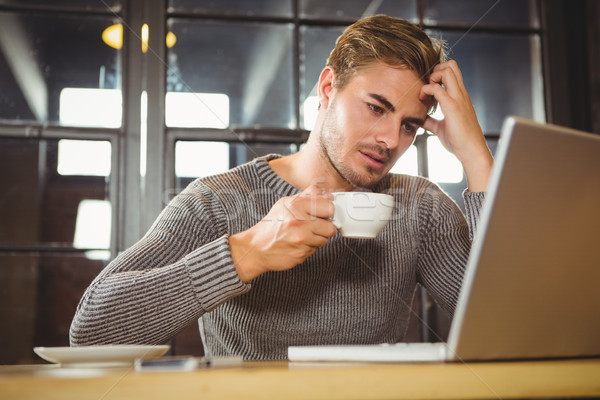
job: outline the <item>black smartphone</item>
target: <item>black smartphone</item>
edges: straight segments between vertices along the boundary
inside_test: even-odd
[[[180,356],[167,356],[153,359],[137,359],[134,364],[137,371],[157,371],[161,372],[168,371],[192,371],[201,368],[208,368],[231,367],[241,366],[243,362],[242,357],[216,357],[212,358],[206,357]]]

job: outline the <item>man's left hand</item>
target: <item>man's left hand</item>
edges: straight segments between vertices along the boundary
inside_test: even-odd
[[[469,95],[464,85],[461,72],[454,59],[437,65],[430,76],[429,83],[422,87],[420,96],[423,101],[430,95],[436,99],[444,113],[444,119],[438,120],[428,117],[422,127],[436,135],[447,150],[451,152],[459,159],[467,176],[469,190],[473,192],[486,190],[493,161],[492,157],[479,124]]]

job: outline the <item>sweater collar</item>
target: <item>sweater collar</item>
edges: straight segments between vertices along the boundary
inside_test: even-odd
[[[268,163],[269,161],[283,157],[281,154],[270,154],[254,159],[253,162],[255,164],[257,173],[260,179],[270,188],[282,196],[291,196],[300,193],[301,191],[287,182],[270,167]]]
[[[297,194],[302,191],[291,185],[275,172],[269,165],[269,161],[283,157],[281,154],[269,154],[257,158],[253,160],[259,177],[272,189],[283,196],[289,196]],[[379,182],[375,186],[371,191],[380,193],[389,191],[390,187],[390,181],[391,177],[389,173]]]

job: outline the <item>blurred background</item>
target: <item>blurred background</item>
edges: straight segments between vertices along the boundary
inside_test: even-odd
[[[68,329],[77,304],[86,286],[116,254],[139,240],[168,201],[195,178],[221,172],[267,153],[289,154],[298,151],[313,125],[317,106],[315,84],[338,35],[356,19],[373,14],[389,14],[413,21],[447,42],[450,57],[458,61],[491,151],[495,150],[504,117],[510,114],[600,133],[599,2],[590,0],[171,0],[0,0],[0,322],[0,364],[40,362],[31,349],[35,346],[68,346]],[[432,135],[421,131],[414,144],[394,168],[395,172],[427,176],[445,189],[462,208],[462,191],[467,185],[461,168]],[[421,289],[415,295],[413,320],[407,340],[437,341],[446,337],[449,323]],[[203,354],[196,324],[173,339],[173,354]]]

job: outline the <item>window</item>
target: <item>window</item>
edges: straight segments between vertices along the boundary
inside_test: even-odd
[[[108,260],[110,256],[109,247],[110,249],[111,223],[111,207],[110,202],[103,200],[84,199],[78,204],[74,237],[73,242],[73,247],[79,249],[92,249],[85,252],[86,257],[91,259]]]
[[[416,146],[411,146],[399,159],[391,170],[392,173],[403,174],[417,176],[419,175],[417,150]]]
[[[111,147],[110,142],[106,141],[72,140],[70,139],[62,139],[58,141],[58,155],[57,170],[60,175],[99,176],[109,176],[111,169]]]
[[[439,139],[435,136],[431,136],[427,138],[427,150],[428,172],[429,177],[432,181],[440,183],[459,183],[463,181],[463,171],[460,162],[448,151],[444,147]]]
[[[175,13],[214,15],[257,17],[285,17],[289,18],[293,17],[293,9],[291,0],[279,0],[275,1],[269,0],[222,0],[218,1],[208,0],[169,0],[168,5],[168,11]]]
[[[385,14],[399,16],[413,22],[418,22],[417,7],[417,0],[384,0],[380,1],[362,0],[331,0],[327,1],[313,0],[299,0],[299,13],[300,17],[308,20],[338,20],[345,21],[358,19],[364,16],[379,14]]]
[[[457,25],[469,28],[476,26],[490,27],[533,28],[539,28],[537,5],[536,0],[504,0],[500,2],[496,0],[466,0],[458,1],[436,0],[425,0],[423,4],[423,18],[426,25]]]
[[[32,361],[32,345],[66,345],[68,324],[83,290],[109,259],[141,237],[167,202],[197,177],[221,172],[268,153],[291,154],[300,150],[314,124],[318,103],[314,86],[338,35],[351,23],[362,16],[383,13],[410,19],[447,42],[451,57],[459,62],[491,150],[495,149],[502,120],[507,113],[545,121],[541,59],[542,32],[537,1],[505,0],[293,0],[168,0],[164,9],[149,0],[138,0],[135,5],[126,0],[0,0],[0,168],[4,171],[0,237],[0,274],[9,284],[9,299],[27,307],[0,315],[16,329],[6,333],[15,349],[0,362]],[[430,176],[461,205],[465,178],[460,165],[446,153],[436,137],[424,131],[393,168],[393,172]],[[103,32],[113,27],[118,46],[103,41]],[[145,27],[149,42],[133,26]],[[70,278],[77,290],[68,290]],[[57,320],[42,319],[57,314]]]
[[[167,92],[166,97],[165,122],[167,127],[191,127],[224,129],[228,127],[230,118],[229,99],[228,95],[217,93],[197,93],[175,92]]]
[[[175,151],[175,173],[177,177],[201,177],[223,173],[230,169],[230,162],[229,157],[230,145],[225,142],[189,142],[177,141]]]
[[[494,149],[505,115],[516,115],[545,121],[537,9],[535,1],[480,2],[474,1],[445,2],[437,1],[327,1],[299,0],[297,20],[286,20],[283,4],[271,21],[260,14],[265,10],[256,5],[256,15],[242,7],[234,11],[228,1],[219,6],[212,3],[173,1],[168,11],[175,15],[170,18],[167,14],[168,28],[178,37],[178,45],[168,50],[167,91],[224,93],[230,100],[230,125],[212,133],[198,130],[196,138],[225,136],[233,139],[241,131],[257,129],[256,134],[260,136],[263,128],[308,131],[313,127],[317,111],[316,82],[336,39],[350,22],[362,16],[383,13],[400,16],[423,24],[431,34],[446,41],[450,57],[458,60],[490,146]],[[418,141],[393,170],[429,176],[446,190],[462,205],[462,189],[466,184],[461,166],[447,154],[435,138]],[[216,110],[218,105],[207,100],[206,107]],[[216,14],[223,16],[217,22],[210,17]],[[189,13],[190,18],[180,19],[181,13]],[[183,139],[192,136],[192,132],[185,132]],[[172,140],[179,136],[172,130]],[[213,42],[212,37],[220,37],[218,42]],[[297,86],[292,85],[297,76]]]
[[[294,107],[292,49],[293,26],[288,23],[264,23],[231,21],[193,20],[174,18],[168,20],[170,29],[177,37],[177,45],[168,50],[168,66],[167,91],[171,97],[173,92],[217,93],[226,95],[229,100],[229,112],[228,125],[273,127],[292,129],[296,126]],[[216,115],[221,106],[216,99],[206,99],[205,103],[208,118],[212,120],[211,111]]]
[[[108,140],[89,140],[6,138],[0,137],[0,157],[4,170],[13,171],[4,177],[2,183],[5,196],[0,211],[3,222],[0,228],[0,248],[40,251],[71,251],[91,249],[101,249],[110,250],[110,225],[112,218],[109,189],[114,183],[111,169],[112,145]],[[89,235],[82,234],[84,231],[102,233],[102,241],[99,247],[90,244],[101,242],[88,240]],[[81,225],[82,218],[99,218],[108,230],[92,222],[86,226]],[[98,204],[104,204],[101,210],[85,204]]]
[[[480,124],[486,134],[499,134],[504,116],[517,115],[545,122],[543,99],[543,89],[539,38],[538,34],[518,33],[510,33],[472,32],[466,33],[446,32],[437,29],[430,31],[433,35],[443,38],[447,43],[450,58],[457,60],[461,69],[465,85],[474,104]]]
[[[27,123],[40,123],[61,124],[60,111],[67,111],[66,117],[72,117],[73,113],[60,106],[61,100],[70,101],[79,96],[80,102],[73,104],[90,118],[83,126],[120,127],[120,99],[116,100],[117,92],[108,92],[104,90],[121,90],[121,69],[117,50],[106,45],[101,39],[102,31],[114,23],[114,15],[105,8],[106,16],[91,14],[53,13],[13,11],[0,11],[0,93],[0,121],[21,121]],[[106,120],[99,120],[95,107],[99,104],[108,105],[108,110],[101,110]],[[79,88],[84,91],[77,94],[67,88]],[[77,123],[82,121],[70,119],[65,124]],[[102,89],[95,92],[85,92],[85,89]]]
[[[169,197],[165,200],[165,204],[175,194],[179,192],[195,178],[218,174],[245,163],[257,157],[274,153],[286,155],[298,152],[298,147],[293,144],[263,143],[233,143],[213,141],[202,141],[178,140],[175,144],[175,187],[168,191]]]
[[[117,12],[121,10],[123,2],[122,0],[103,0],[99,2],[96,0],[52,0],[52,7],[57,10],[70,9],[68,10],[78,9],[82,11],[86,10],[107,12],[107,10]],[[48,5],[48,0],[0,0],[0,5],[11,6],[22,6],[34,8],[43,8]]]
[[[112,89],[101,89],[75,88],[65,87],[60,91],[59,100],[59,124],[67,126],[94,127],[117,128],[121,126],[122,114],[122,96],[120,90]]]
[[[318,103],[316,86],[321,71],[325,66],[327,58],[334,46],[336,38],[343,32],[344,27],[334,26],[310,26],[302,25],[299,27],[300,39],[300,58],[301,62],[300,69],[300,97],[299,101],[302,106],[302,123],[301,127],[308,130],[312,129],[316,115]]]

